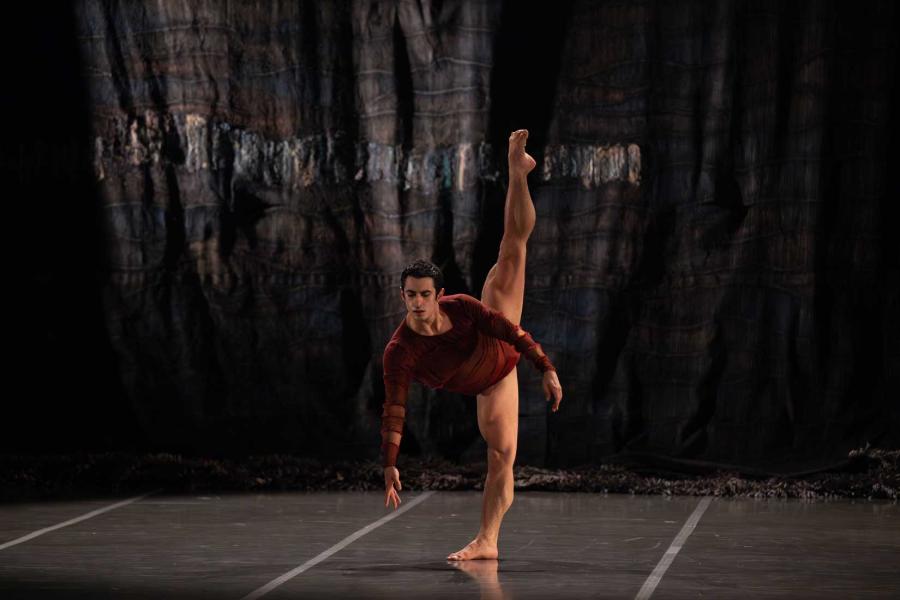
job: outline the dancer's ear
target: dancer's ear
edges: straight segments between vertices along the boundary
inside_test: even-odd
[[[442,296],[444,293],[444,289],[443,287],[437,292],[436,296],[436,300],[439,300]]]

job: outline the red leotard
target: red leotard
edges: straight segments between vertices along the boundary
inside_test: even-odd
[[[395,466],[399,445],[388,441],[389,432],[402,433],[408,389],[411,378],[434,389],[443,389],[468,395],[476,395],[499,381],[514,369],[522,353],[541,371],[555,370],[549,359],[529,334],[507,319],[499,312],[464,294],[444,295],[438,300],[439,308],[449,316],[452,324],[451,329],[441,334],[429,336],[418,334],[406,325],[405,319],[395,331],[384,352],[383,361],[386,399],[382,416],[382,449],[384,466]]]

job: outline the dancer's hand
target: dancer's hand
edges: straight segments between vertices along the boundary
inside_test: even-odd
[[[552,370],[544,371],[542,385],[546,401],[550,401],[552,395],[554,401],[551,409],[554,413],[557,411],[562,398],[562,390],[556,371]]]
[[[385,507],[388,507],[390,502],[393,501],[395,510],[401,502],[398,492],[402,487],[399,477],[399,470],[395,467],[384,467],[384,476],[386,492],[385,499]]]

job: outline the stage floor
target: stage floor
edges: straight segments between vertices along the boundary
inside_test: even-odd
[[[499,561],[448,562],[444,557],[471,541],[479,526],[481,495],[477,492],[401,492],[403,503],[398,511],[384,508],[382,492],[356,492],[173,495],[149,490],[145,496],[0,504],[0,598],[208,598],[212,599],[365,598],[887,598],[900,596],[900,505],[891,501],[715,498],[536,492],[518,492],[501,530]]]

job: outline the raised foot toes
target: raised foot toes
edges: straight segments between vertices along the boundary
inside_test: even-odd
[[[528,136],[528,131],[524,129],[520,129],[515,131],[510,134],[509,140],[512,142],[520,143],[525,141]]]

